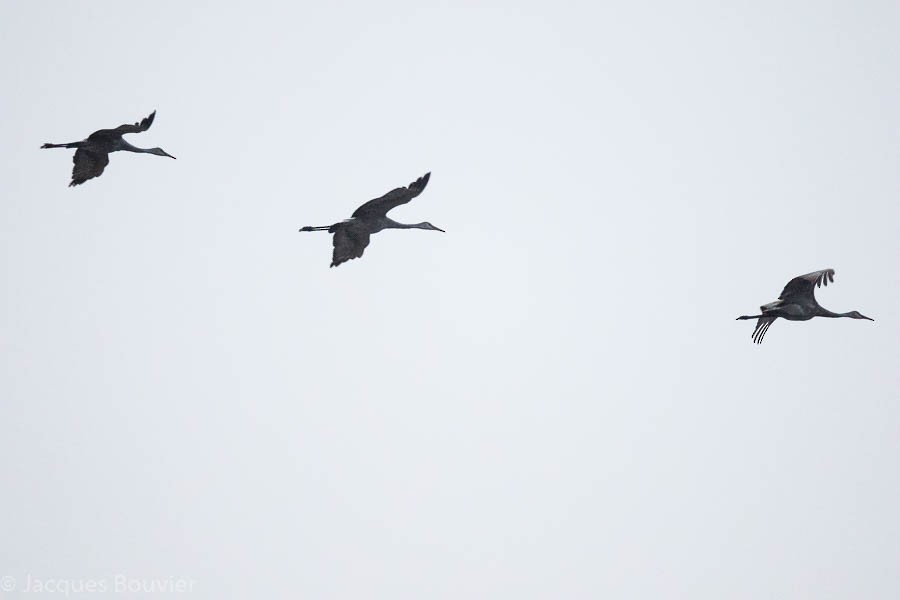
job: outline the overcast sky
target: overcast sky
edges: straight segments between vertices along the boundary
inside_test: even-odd
[[[900,276],[900,168],[900,5],[895,2],[583,2],[21,2],[1,3],[0,234],[0,574],[22,598],[27,579],[180,578],[193,581],[194,598],[412,599],[895,599],[900,597]],[[296,229],[341,221],[362,203],[429,172],[425,193],[390,215],[404,222],[429,221],[448,232],[388,231],[375,235],[363,258],[330,270],[330,236]],[[816,292],[823,306],[875,318],[776,322],[760,347],[750,341],[753,323],[733,319],[773,300],[792,276],[832,267],[836,283]],[[156,108],[154,127],[128,139],[137,146],[160,146],[179,160],[117,152],[99,179],[68,189],[72,150],[39,150],[41,143],[79,141],[95,130],[140,120]]]

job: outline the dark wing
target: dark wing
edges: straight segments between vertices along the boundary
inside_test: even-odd
[[[341,227],[336,230],[333,235],[333,258],[330,267],[335,267],[349,260],[361,257],[370,240],[370,234],[366,230],[356,227]]]
[[[75,153],[73,159],[74,166],[72,173],[72,180],[69,185],[70,187],[81,184],[90,179],[100,176],[109,162],[108,154],[104,152],[96,152],[83,148],[79,148]]]
[[[430,171],[405,188],[397,188],[380,197],[369,201],[357,208],[352,217],[364,218],[384,216],[390,210],[400,205],[407,203],[412,199],[419,195],[426,186],[430,178]]]
[[[130,124],[124,124],[114,129],[105,129],[96,131],[88,137],[88,140],[97,141],[120,136],[126,134],[143,132],[150,128],[155,118],[155,111],[138,123]]]
[[[796,277],[788,282],[778,298],[784,300],[792,298],[809,298],[814,299],[814,287],[819,286],[826,285],[834,280],[834,269],[826,269]]]
[[[762,341],[768,329],[777,318],[773,316],[774,317],[760,317],[752,334],[752,338],[755,343],[760,344]]]

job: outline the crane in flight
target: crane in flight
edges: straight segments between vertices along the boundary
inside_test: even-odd
[[[816,317],[866,319],[871,321],[875,320],[860,314],[857,310],[844,313],[835,313],[819,305],[814,294],[815,287],[820,287],[834,281],[834,269],[825,269],[796,277],[789,281],[781,293],[778,300],[759,307],[762,314],[739,316],[737,320],[757,319],[757,323],[751,337],[755,343],[760,344],[768,329],[775,320],[780,317],[792,321],[805,321]]]
[[[350,219],[332,225],[315,227],[309,226],[302,227],[299,231],[326,231],[333,234],[333,258],[330,266],[335,267],[349,260],[361,257],[370,240],[371,235],[385,229],[418,229],[444,231],[428,222],[412,224],[399,223],[387,217],[386,213],[398,206],[408,203],[423,191],[430,178],[430,171],[407,186],[394,189],[380,197],[367,202],[355,210]]]
[[[114,129],[104,129],[94,132],[84,140],[78,142],[59,144],[44,143],[40,148],[63,148],[76,149],[73,159],[74,165],[70,187],[81,184],[90,179],[100,176],[109,162],[109,153],[117,151],[127,151],[139,153],[145,153],[174,158],[159,147],[147,149],[135,147],[123,139],[123,134],[139,133],[148,130],[155,119],[155,111],[138,123],[121,125]]]

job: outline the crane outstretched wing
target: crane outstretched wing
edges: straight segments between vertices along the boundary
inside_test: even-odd
[[[109,161],[108,154],[103,152],[95,152],[84,148],[80,148],[74,153],[73,160],[74,165],[72,173],[72,180],[69,185],[70,187],[81,184],[90,179],[97,177],[102,174]]]
[[[783,300],[795,297],[809,297],[814,298],[814,288],[818,286],[826,285],[834,280],[834,269],[825,269],[796,277],[788,282],[778,298]]]
[[[392,209],[400,205],[407,203],[412,199],[419,195],[426,186],[430,178],[430,171],[406,187],[396,188],[381,197],[371,200],[362,205],[353,212],[352,217],[356,218],[379,217],[383,216]]]
[[[760,317],[757,321],[756,326],[751,336],[754,342],[760,345],[768,329],[777,318],[778,317]]]
[[[139,123],[129,124],[123,124],[116,128],[99,130],[89,136],[87,140],[99,140],[131,133],[139,133],[148,130],[154,121],[156,111],[153,111],[149,116],[143,119]]]
[[[349,260],[361,257],[370,240],[370,233],[361,227],[344,226],[336,229],[333,235],[333,258],[330,267],[335,267]]]

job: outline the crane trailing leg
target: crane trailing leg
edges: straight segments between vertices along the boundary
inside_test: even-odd
[[[41,146],[42,149],[55,148],[66,148],[71,149],[76,148],[80,148],[83,146],[83,142],[75,142],[71,143],[57,144],[46,143]]]

